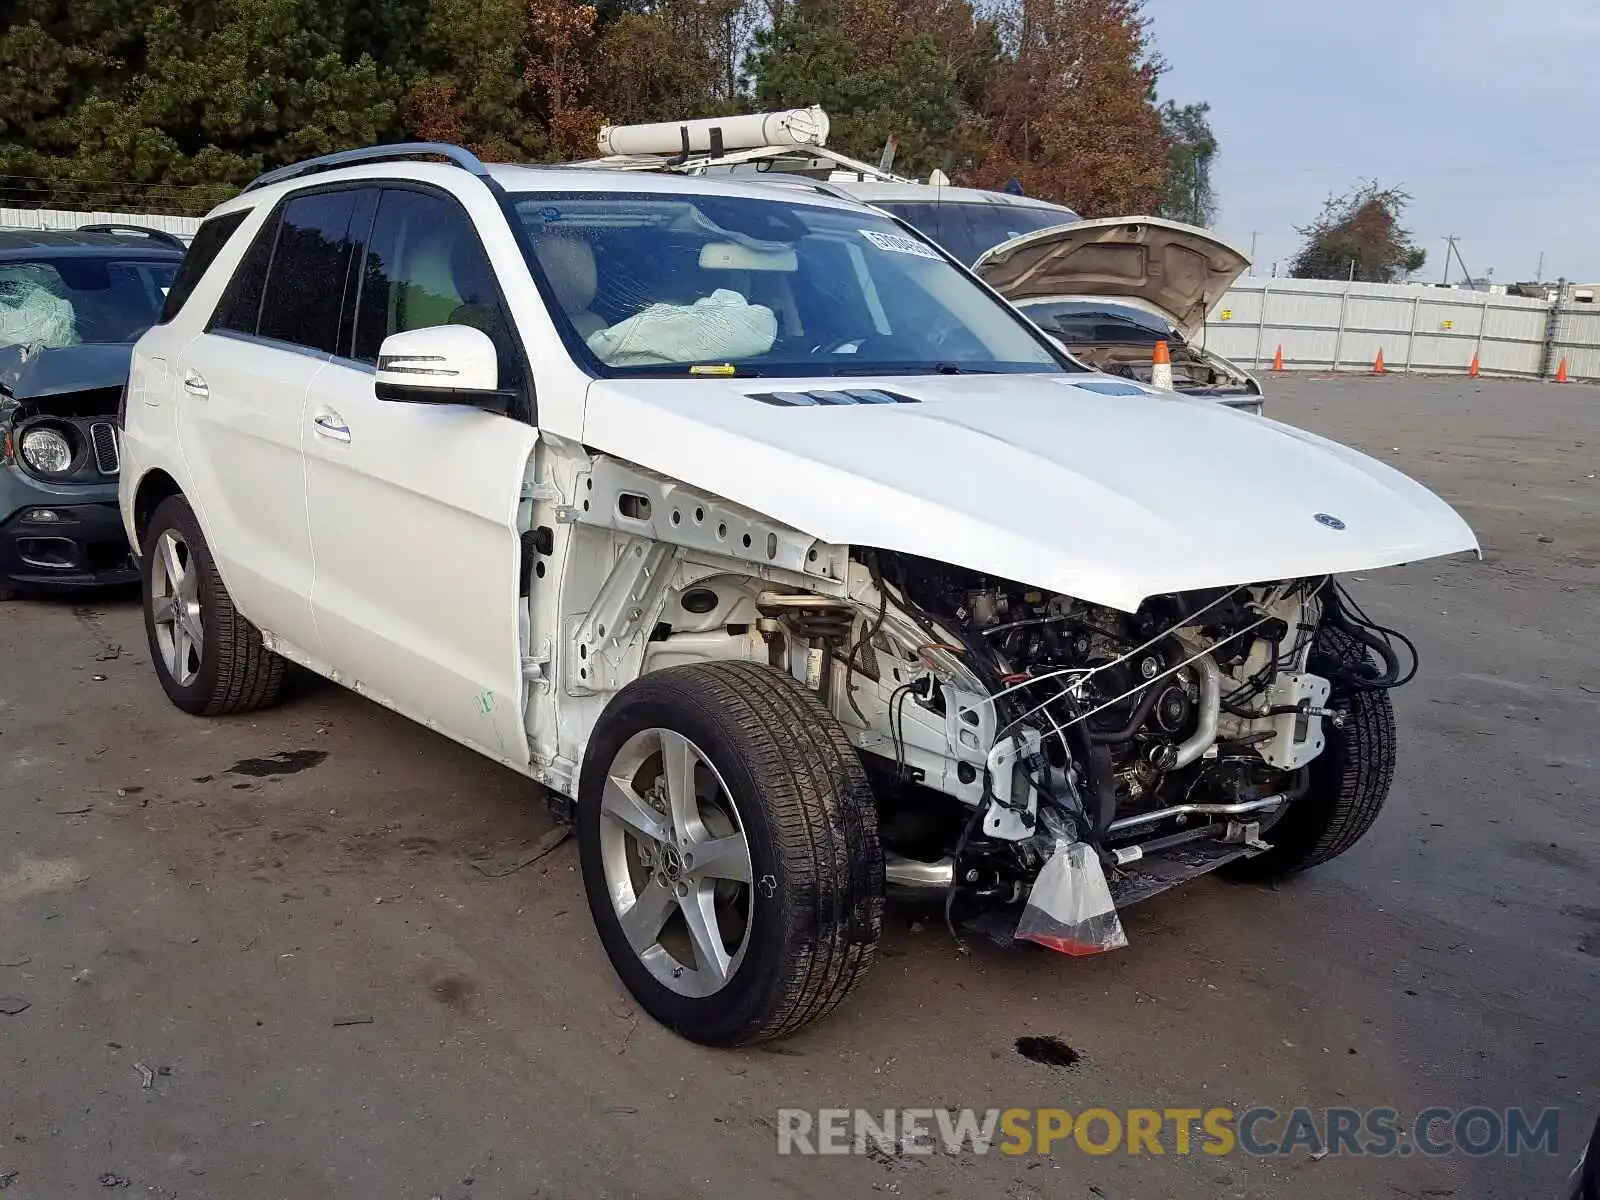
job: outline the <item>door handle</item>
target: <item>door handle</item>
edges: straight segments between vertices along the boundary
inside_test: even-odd
[[[185,374],[183,381],[184,390],[196,398],[204,399],[209,397],[209,387],[201,375],[193,369],[188,369]]]
[[[338,414],[331,411],[321,411],[313,417],[314,430],[317,435],[332,440],[347,443],[351,440],[350,430]]]

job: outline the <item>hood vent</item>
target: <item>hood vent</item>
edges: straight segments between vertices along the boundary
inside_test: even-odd
[[[818,406],[851,406],[875,404],[910,404],[921,403],[918,399],[900,393],[877,389],[852,389],[848,390],[815,390],[802,392],[786,391],[750,394],[750,398],[770,405],[789,407]]]

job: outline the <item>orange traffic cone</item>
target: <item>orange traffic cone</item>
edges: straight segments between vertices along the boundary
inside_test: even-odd
[[[1164,339],[1156,343],[1153,353],[1151,383],[1153,387],[1164,390],[1173,390],[1174,381],[1168,344]]]
[[[1469,368],[1469,378],[1478,378],[1480,374],[1480,361],[1479,354],[1475,352],[1472,358]]]
[[[1568,365],[1567,360],[1564,356],[1560,361],[1557,373],[1555,377],[1555,382],[1564,384],[1568,382]]]
[[[1281,372],[1285,371],[1284,362],[1283,349],[1281,344],[1278,344],[1271,368],[1272,372]]]
[[[1383,352],[1379,347],[1373,367],[1373,374],[1378,375],[1385,373],[1385,366]]]

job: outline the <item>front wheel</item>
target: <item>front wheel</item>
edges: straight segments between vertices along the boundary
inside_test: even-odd
[[[728,1047],[787,1035],[831,1011],[865,974],[876,952],[884,897],[884,867],[873,798],[863,767],[840,726],[815,697],[782,672],[751,663],[719,663],[667,669],[641,678],[619,693],[601,716],[585,756],[576,820],[586,893],[601,941],[627,989],[651,1016],[694,1042]]]
[[[1356,690],[1330,703],[1343,717],[1342,727],[1334,728],[1325,720],[1326,749],[1310,763],[1307,793],[1290,802],[1282,817],[1262,833],[1273,849],[1228,865],[1219,872],[1229,878],[1247,881],[1270,881],[1325,863],[1349,850],[1374,824],[1391,788],[1396,758],[1396,729],[1392,702],[1386,690]],[[1325,627],[1319,634],[1310,669],[1316,671],[1319,657],[1330,665],[1348,668],[1368,660],[1367,650],[1344,632]]]
[[[226,590],[192,508],[182,496],[165,499],[153,515],[144,539],[141,567],[145,621],[152,660],[161,683],[173,704],[191,714],[213,716],[251,711],[274,703],[282,691],[287,662],[264,647],[261,632],[236,610]]]

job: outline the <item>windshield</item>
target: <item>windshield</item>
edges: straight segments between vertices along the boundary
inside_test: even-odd
[[[1065,208],[972,201],[930,201],[914,202],[888,200],[871,202],[877,207],[898,217],[919,230],[964,264],[970,267],[987,251],[1013,238],[1079,221],[1079,215]]]
[[[177,261],[131,260],[89,255],[63,255],[49,258],[0,261],[0,348],[31,344],[50,349],[92,343],[131,343],[155,323],[178,266]]]
[[[1120,342],[1151,345],[1158,340],[1171,340],[1174,336],[1169,322],[1163,318],[1133,307],[1126,307],[1102,301],[1051,301],[1042,303],[1021,305],[1022,311],[1041,328],[1070,344]]]
[[[941,373],[1051,372],[1074,370],[1032,327],[921,240],[875,213],[771,199],[707,195],[590,193],[521,196],[515,203],[566,338],[602,373],[793,376]]]

